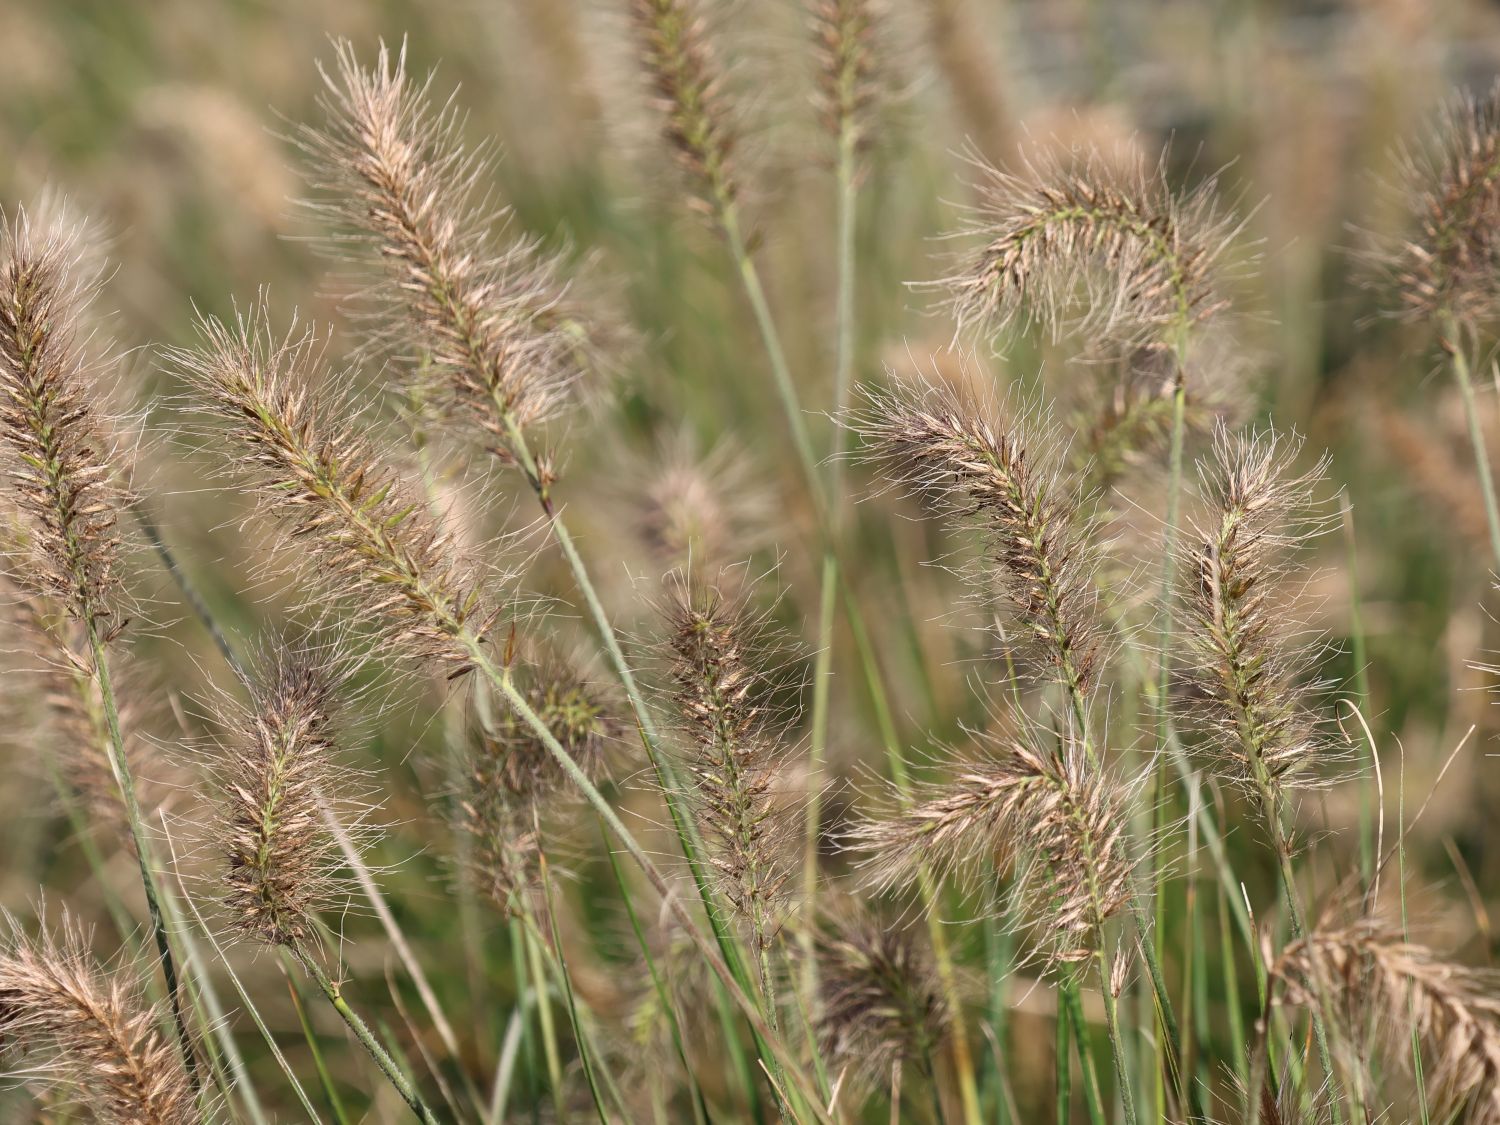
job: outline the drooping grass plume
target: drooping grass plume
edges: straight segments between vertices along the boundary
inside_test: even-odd
[[[534,888],[541,848],[540,815],[574,799],[567,777],[532,729],[508,710],[472,734],[463,787],[459,797],[460,827],[473,838],[470,875],[500,909],[513,909],[515,895]],[[593,779],[602,774],[608,749],[624,735],[610,698],[560,659],[518,670],[521,690],[533,711],[577,764]]]
[[[1446,316],[1468,325],[1492,320],[1500,310],[1500,150],[1500,84],[1483,97],[1456,95],[1416,147],[1402,154],[1402,188],[1413,225],[1405,240],[1377,258],[1389,276],[1391,297],[1400,316],[1421,322]]]
[[[820,1001],[815,1029],[826,1066],[836,1075],[847,1073],[871,1088],[890,1081],[893,1067],[910,1065],[929,1070],[950,1030],[950,1012],[929,953],[914,930],[874,916],[862,908],[835,908],[836,914],[816,939]]]
[[[259,480],[257,497],[319,564],[322,579],[338,585],[340,594],[359,595],[368,619],[383,622],[388,640],[414,656],[441,659],[455,677],[470,668],[469,640],[483,636],[492,620],[476,583],[459,564],[448,537],[434,526],[413,490],[378,458],[370,442],[349,423],[354,411],[326,390],[323,352],[315,335],[292,324],[284,336],[275,336],[263,303],[227,323],[212,317],[199,318],[200,348],[172,350],[168,359],[197,390],[202,401],[229,424],[239,445],[234,460]]]
[[[217,768],[223,796],[222,849],[225,902],[233,930],[252,941],[305,953],[316,940],[316,919],[319,912],[336,906],[341,898],[337,874],[344,861],[324,815],[331,802],[344,795],[343,772],[336,762],[335,697],[339,673],[329,652],[278,647],[263,661],[253,689],[255,694]]]
[[[1495,974],[1448,961],[1427,947],[1404,940],[1399,929],[1367,918],[1346,926],[1321,925],[1287,947],[1270,968],[1285,987],[1285,1000],[1298,1005],[1316,1005],[1320,996],[1331,998],[1346,1032],[1355,1036],[1356,1064],[1366,1061],[1370,1050],[1382,1052],[1387,1065],[1410,1065],[1413,1037],[1420,1047],[1426,1103],[1431,1120],[1460,1120],[1478,1125],[1500,1123],[1500,1005]]]
[[[710,41],[699,0],[627,0],[644,70],[661,123],[663,137],[674,152],[692,190],[691,198],[696,207],[714,216],[735,204],[739,191],[732,159],[738,139],[724,95],[724,73]]]
[[[1031,655],[1067,688],[1079,720],[1102,653],[1103,640],[1094,611],[1098,593],[1093,581],[1086,504],[1047,460],[1052,445],[1043,426],[1034,434],[1025,417],[998,418],[994,411],[951,390],[928,385],[871,392],[846,421],[867,443],[867,458],[884,469],[895,484],[923,496],[946,514],[970,521],[982,531],[987,542],[982,579],[997,579]]]
[[[1268,816],[1282,809],[1284,793],[1322,782],[1316,770],[1335,756],[1308,706],[1314,652],[1298,634],[1286,591],[1276,588],[1287,580],[1291,552],[1317,525],[1312,495],[1324,472],[1326,461],[1300,473],[1295,466],[1301,443],[1270,432],[1240,436],[1219,428],[1211,457],[1199,468],[1206,509],[1183,544],[1184,601],[1190,612],[1186,632],[1198,655],[1192,674],[1210,747],[1222,774],[1260,798]]]
[[[847,845],[859,858],[869,885],[880,891],[913,884],[924,864],[938,875],[975,888],[997,872],[1009,872],[1020,919],[1053,962],[1081,961],[1098,949],[1104,925],[1128,905],[1133,860],[1126,842],[1130,788],[1092,763],[1079,739],[1067,739],[1057,754],[1033,745],[1025,738],[993,732],[979,737],[982,754],[956,764],[947,779],[916,788],[910,807],[863,819],[850,832]]]
[[[692,749],[689,766],[700,819],[728,900],[749,923],[762,958],[776,935],[784,885],[790,874],[788,851],[777,830],[777,770],[781,760],[784,722],[772,700],[778,668],[744,602],[682,574],[671,585],[666,612],[675,706]]]
[[[0,941],[0,1057],[12,1063],[5,1069],[39,1088],[61,1087],[68,1101],[75,1101],[92,1119],[114,1125],[191,1125],[202,1121],[195,1094],[176,1048],[158,1031],[164,1014],[140,1000],[139,989],[123,970],[108,971],[90,955],[84,933],[65,917],[58,933],[27,937],[8,915]]]
[[[1055,333],[1068,329],[1083,337],[1109,336],[1129,342],[1162,344],[1180,353],[1187,331],[1224,308],[1216,270],[1239,226],[1219,210],[1216,182],[1211,178],[1189,193],[1177,194],[1167,185],[1162,164],[1153,166],[1130,156],[1111,157],[1091,149],[1031,160],[1019,173],[1007,173],[976,158],[981,172],[980,203],[970,226],[986,242],[982,250],[946,282],[960,326],[983,326],[994,335],[1017,323],[1035,322]]]
[[[350,43],[338,42],[332,73],[324,72],[326,126],[299,128],[297,136],[320,194],[309,206],[334,229],[333,248],[353,253],[365,268],[377,271],[376,284],[359,289],[360,324],[379,347],[400,357],[412,372],[416,397],[446,405],[449,415],[474,427],[489,451],[533,476],[542,468],[523,435],[566,408],[580,374],[609,364],[593,326],[572,298],[559,261],[531,239],[505,234],[506,211],[495,215],[481,188],[490,164],[483,151],[467,151],[458,136],[462,118],[452,106],[434,110],[429,97],[430,82],[414,82],[407,73],[405,47],[394,53],[382,46],[372,67],[361,66]],[[533,481],[545,489],[551,479]]]

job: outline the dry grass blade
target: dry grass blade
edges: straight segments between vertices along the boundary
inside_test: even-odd
[[[8,932],[0,940],[0,1049],[26,1067],[14,1072],[41,1086],[59,1085],[78,1094],[82,1105],[97,1120],[115,1125],[185,1125],[202,1121],[193,1091],[175,1046],[158,1032],[164,1014],[141,1004],[132,983],[106,971],[89,955],[83,934],[65,918],[59,936],[43,935],[32,940],[18,932],[14,919],[4,918]]]

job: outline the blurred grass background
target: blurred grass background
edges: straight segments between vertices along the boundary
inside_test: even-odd
[[[1484,526],[1457,394],[1439,371],[1430,328],[1384,321],[1350,254],[1373,232],[1399,230],[1400,202],[1387,188],[1397,143],[1420,132],[1455,86],[1483,92],[1500,72],[1500,5],[1474,2],[1176,2],[895,0],[889,82],[902,93],[883,125],[859,217],[859,374],[909,367],[948,343],[951,327],[916,283],[943,273],[943,242],[971,199],[966,148],[1007,165],[1028,145],[1091,144],[1166,151],[1169,178],[1186,184],[1216,173],[1245,220],[1234,297],[1243,316],[1232,371],[1251,412],[1330,450],[1353,528],[1321,538],[1314,586],[1336,691],[1357,684],[1351,633],[1359,601],[1373,726],[1390,788],[1404,767],[1406,794],[1426,797],[1447,754],[1472,724],[1479,728],[1422,817],[1414,857],[1440,893],[1420,902],[1458,955],[1487,964],[1496,948],[1483,907],[1500,897],[1500,783],[1487,758],[1498,725],[1479,663],[1497,644]],[[152,346],[186,344],[193,307],[222,314],[267,284],[278,308],[334,322],[326,263],[298,239],[310,230],[288,201],[303,192],[289,123],[317,119],[318,61],[344,35],[367,57],[380,39],[407,42],[414,72],[436,66],[438,98],[457,85],[469,135],[498,144],[494,200],[514,208],[516,226],[575,253],[584,288],[604,292],[635,329],[615,386],[564,444],[568,504],[615,612],[631,632],[648,631],[651,558],[632,523],[630,502],[664,443],[687,441],[701,453],[728,439],[749,466],[741,485],[789,527],[811,525],[758,346],[714,235],[682,217],[662,185],[667,157],[651,146],[621,7],[610,0],[6,0],[0,4],[0,200],[7,206],[58,191],[108,235],[107,329],[127,351],[119,395],[142,419],[141,467],[160,521],[219,616],[247,637],[276,617],[279,596],[257,578],[258,545],[196,455],[172,436],[178,416]],[[828,159],[810,104],[814,64],[795,0],[758,0],[730,10],[718,33],[748,107],[742,161],[758,248],[807,405],[829,401],[833,273]],[[918,565],[953,548],[901,501],[885,496],[860,506],[857,584],[869,605],[898,607],[871,620],[905,742],[918,748],[951,737],[981,713],[966,681],[981,650],[945,573]],[[381,862],[400,863],[394,900],[427,965],[464,939],[451,908],[432,795],[441,791],[439,733],[394,707],[370,734],[390,776]],[[33,771],[5,777],[0,904],[22,910],[39,884],[81,887],[88,877]],[[210,645],[158,577],[140,590],[150,624],[137,646],[165,671],[164,743],[213,718],[206,685],[225,676]],[[810,642],[819,583],[804,537],[773,526],[756,540],[758,566],[779,560],[780,618]],[[981,354],[967,377],[1066,390],[1079,371],[1047,340],[1021,340],[1006,358]],[[879,757],[867,708],[851,666],[835,680],[834,769],[848,778]],[[491,979],[434,975],[455,1011],[476,1013],[475,1051],[494,1054],[505,1012],[483,1008],[507,969],[497,956]],[[1353,803],[1334,790],[1305,809],[1309,829],[1352,844]],[[627,1002],[619,982],[581,955],[574,964],[602,1011]],[[568,581],[545,554],[526,573],[527,590],[567,597]],[[1485,364],[1481,405],[1495,449],[1500,433],[1497,380]],[[525,526],[503,501],[476,519],[490,531]],[[574,911],[596,931],[622,926],[575,895]],[[424,690],[391,680],[380,694]],[[271,1014],[295,1019],[268,991]]]

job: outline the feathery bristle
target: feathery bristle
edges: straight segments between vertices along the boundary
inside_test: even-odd
[[[1213,180],[1182,196],[1174,195],[1164,183],[1163,170],[1129,158],[1109,161],[1096,151],[1073,152],[1061,160],[1028,164],[1018,176],[982,163],[981,203],[972,227],[987,244],[960,274],[946,281],[961,326],[983,323],[996,333],[1018,320],[1035,321],[1055,333],[1071,328],[1081,336],[1108,336],[1135,342],[1177,346],[1181,334],[1222,308],[1214,276],[1216,265],[1238,228],[1218,213]]]
[[[1288,622],[1288,607],[1273,589],[1285,572],[1286,555],[1306,534],[1314,487],[1324,474],[1322,464],[1299,476],[1292,467],[1301,445],[1270,432],[1238,438],[1221,427],[1216,434],[1213,460],[1199,468],[1208,513],[1184,540],[1182,569],[1190,613],[1188,635],[1198,651],[1198,667],[1193,670],[1212,748],[1230,776],[1264,798],[1289,786],[1316,783],[1305,774],[1326,747],[1305,702],[1310,656]]]
[[[917,789],[912,802],[888,817],[867,818],[850,830],[849,847],[861,856],[868,883],[881,891],[914,884],[924,868],[962,882],[978,881],[999,869],[1010,868],[1021,921],[1039,939],[1051,961],[1080,961],[1098,946],[1101,927],[1127,903],[1132,862],[1124,837],[1129,795],[1126,787],[1091,763],[1081,742],[1069,738],[1058,755],[1036,749],[1016,737],[983,736],[984,756],[958,766],[951,779]]]
[[[228,907],[235,930],[255,941],[302,951],[313,937],[316,913],[336,903],[338,886],[332,874],[340,862],[339,846],[324,823],[324,804],[332,798],[339,772],[334,763],[333,705],[336,683],[325,653],[277,650],[255,685],[253,707],[243,716],[241,735],[228,747],[222,767],[226,806],[223,848]]]
[[[364,599],[361,607],[370,618],[385,622],[390,640],[420,655],[449,661],[455,676],[467,670],[469,657],[460,637],[482,635],[486,627],[478,588],[465,580],[454,558],[449,537],[435,529],[415,491],[375,456],[370,444],[349,425],[352,412],[315,390],[322,357],[313,334],[292,328],[279,341],[272,333],[264,306],[259,306],[230,325],[212,317],[200,319],[201,349],[173,351],[169,358],[210,407],[230,424],[244,449],[238,460],[261,479],[261,501],[322,564],[320,578],[331,586],[336,580]]]
[[[96,424],[95,405],[88,400],[87,380],[92,366],[80,337],[80,317],[96,281],[83,270],[76,235],[41,228],[24,210],[0,228],[0,438],[12,491],[29,524],[33,549],[27,570],[28,583],[62,601],[73,615],[107,635],[121,625],[107,626],[117,585],[116,564],[120,546],[116,531],[117,514],[123,499],[110,463],[110,451]]]
[[[1445,312],[1467,322],[1491,318],[1500,308],[1500,137],[1500,87],[1499,83],[1484,97],[1460,96],[1450,104],[1425,148],[1404,158],[1404,186],[1416,230],[1390,254],[1381,255],[1400,301],[1399,313],[1408,320],[1424,320]]]
[[[632,17],[644,67],[653,90],[664,133],[695,189],[694,205],[713,214],[732,204],[739,193],[730,162],[736,139],[723,105],[723,75],[718,66],[696,0],[630,0]]]
[[[1090,544],[1080,517],[1086,505],[1042,458],[1047,447],[1016,420],[996,421],[978,403],[929,385],[911,390],[866,391],[866,406],[845,421],[869,446],[868,458],[886,468],[895,484],[926,497],[941,510],[977,524],[987,537],[986,572],[1000,576],[1005,594],[1040,665],[1051,668],[1066,687],[1082,697],[1091,686],[1102,643],[1094,611],[1098,593],[1091,577]]]
[[[540,813],[573,793],[565,774],[534,732],[510,710],[496,717],[492,726],[474,733],[460,805],[461,827],[473,839],[472,874],[483,891],[501,908],[510,909],[515,896],[534,885],[541,844]],[[621,737],[622,729],[607,697],[560,661],[519,669],[520,688],[529,705],[565,750],[592,779],[603,771],[607,749]]]
[[[141,1003],[134,985],[106,971],[91,958],[82,934],[65,919],[60,937],[44,934],[32,940],[19,933],[13,919],[4,919],[9,933],[0,940],[0,1053],[25,1064],[10,1073],[34,1075],[38,1085],[59,1085],[80,1093],[92,1118],[115,1125],[187,1125],[202,1121],[191,1085],[176,1049],[158,1030],[164,1014]]]
[[[759,941],[771,939],[764,926],[790,872],[776,829],[776,769],[780,753],[780,722],[766,697],[774,685],[764,653],[756,650],[757,630],[741,602],[729,600],[718,588],[696,586],[689,577],[681,577],[673,584],[667,615],[676,707],[694,751],[690,766],[700,820],[716,851],[714,862],[733,906],[753,920]]]
[[[857,151],[864,149],[871,140],[871,111],[878,95],[876,41],[878,19],[877,0],[811,0],[810,11],[813,35],[819,54],[819,107],[827,129],[840,143],[848,143]]]
[[[816,948],[821,1006],[814,1029],[830,1073],[840,1074],[847,1068],[872,1085],[889,1079],[892,1066],[900,1062],[929,1067],[949,1032],[950,1013],[928,951],[913,932],[857,909],[839,915],[827,930],[819,934]]]
[[[324,196],[309,207],[336,225],[335,249],[355,245],[366,262],[382,270],[382,284],[358,290],[367,307],[361,321],[376,343],[402,357],[420,382],[419,398],[430,390],[455,416],[476,426],[490,450],[508,461],[516,461],[518,432],[550,419],[568,402],[581,368],[599,368],[603,361],[594,330],[569,296],[559,260],[546,254],[536,241],[512,236],[503,250],[494,249],[491,232],[509,217],[489,215],[478,191],[488,165],[483,155],[466,151],[458,137],[460,119],[451,108],[435,112],[428,100],[428,83],[413,83],[406,73],[405,48],[394,54],[383,45],[372,69],[361,66],[348,42],[336,46],[334,74],[324,73],[326,129],[303,128],[297,135]]]
[[[1425,1093],[1433,1121],[1461,1119],[1474,1125],[1500,1124],[1500,997],[1500,980],[1495,973],[1448,962],[1429,949],[1402,939],[1400,930],[1368,919],[1343,927],[1323,926],[1286,948],[1271,969],[1285,983],[1289,1002],[1315,1006],[1323,996],[1333,998],[1343,1026],[1351,1029],[1372,1028],[1395,1066],[1411,1064],[1413,1034],[1422,1049]]]

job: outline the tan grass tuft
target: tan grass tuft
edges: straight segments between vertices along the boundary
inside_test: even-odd
[[[188,1125],[202,1120],[193,1091],[176,1049],[158,1030],[165,1014],[141,1003],[135,987],[120,975],[107,973],[90,955],[82,933],[65,919],[59,936],[25,937],[18,932],[14,920],[5,919],[10,932],[0,939],[0,1051],[23,1064],[38,1085],[60,1085],[75,1093],[94,1119],[114,1125]]]

